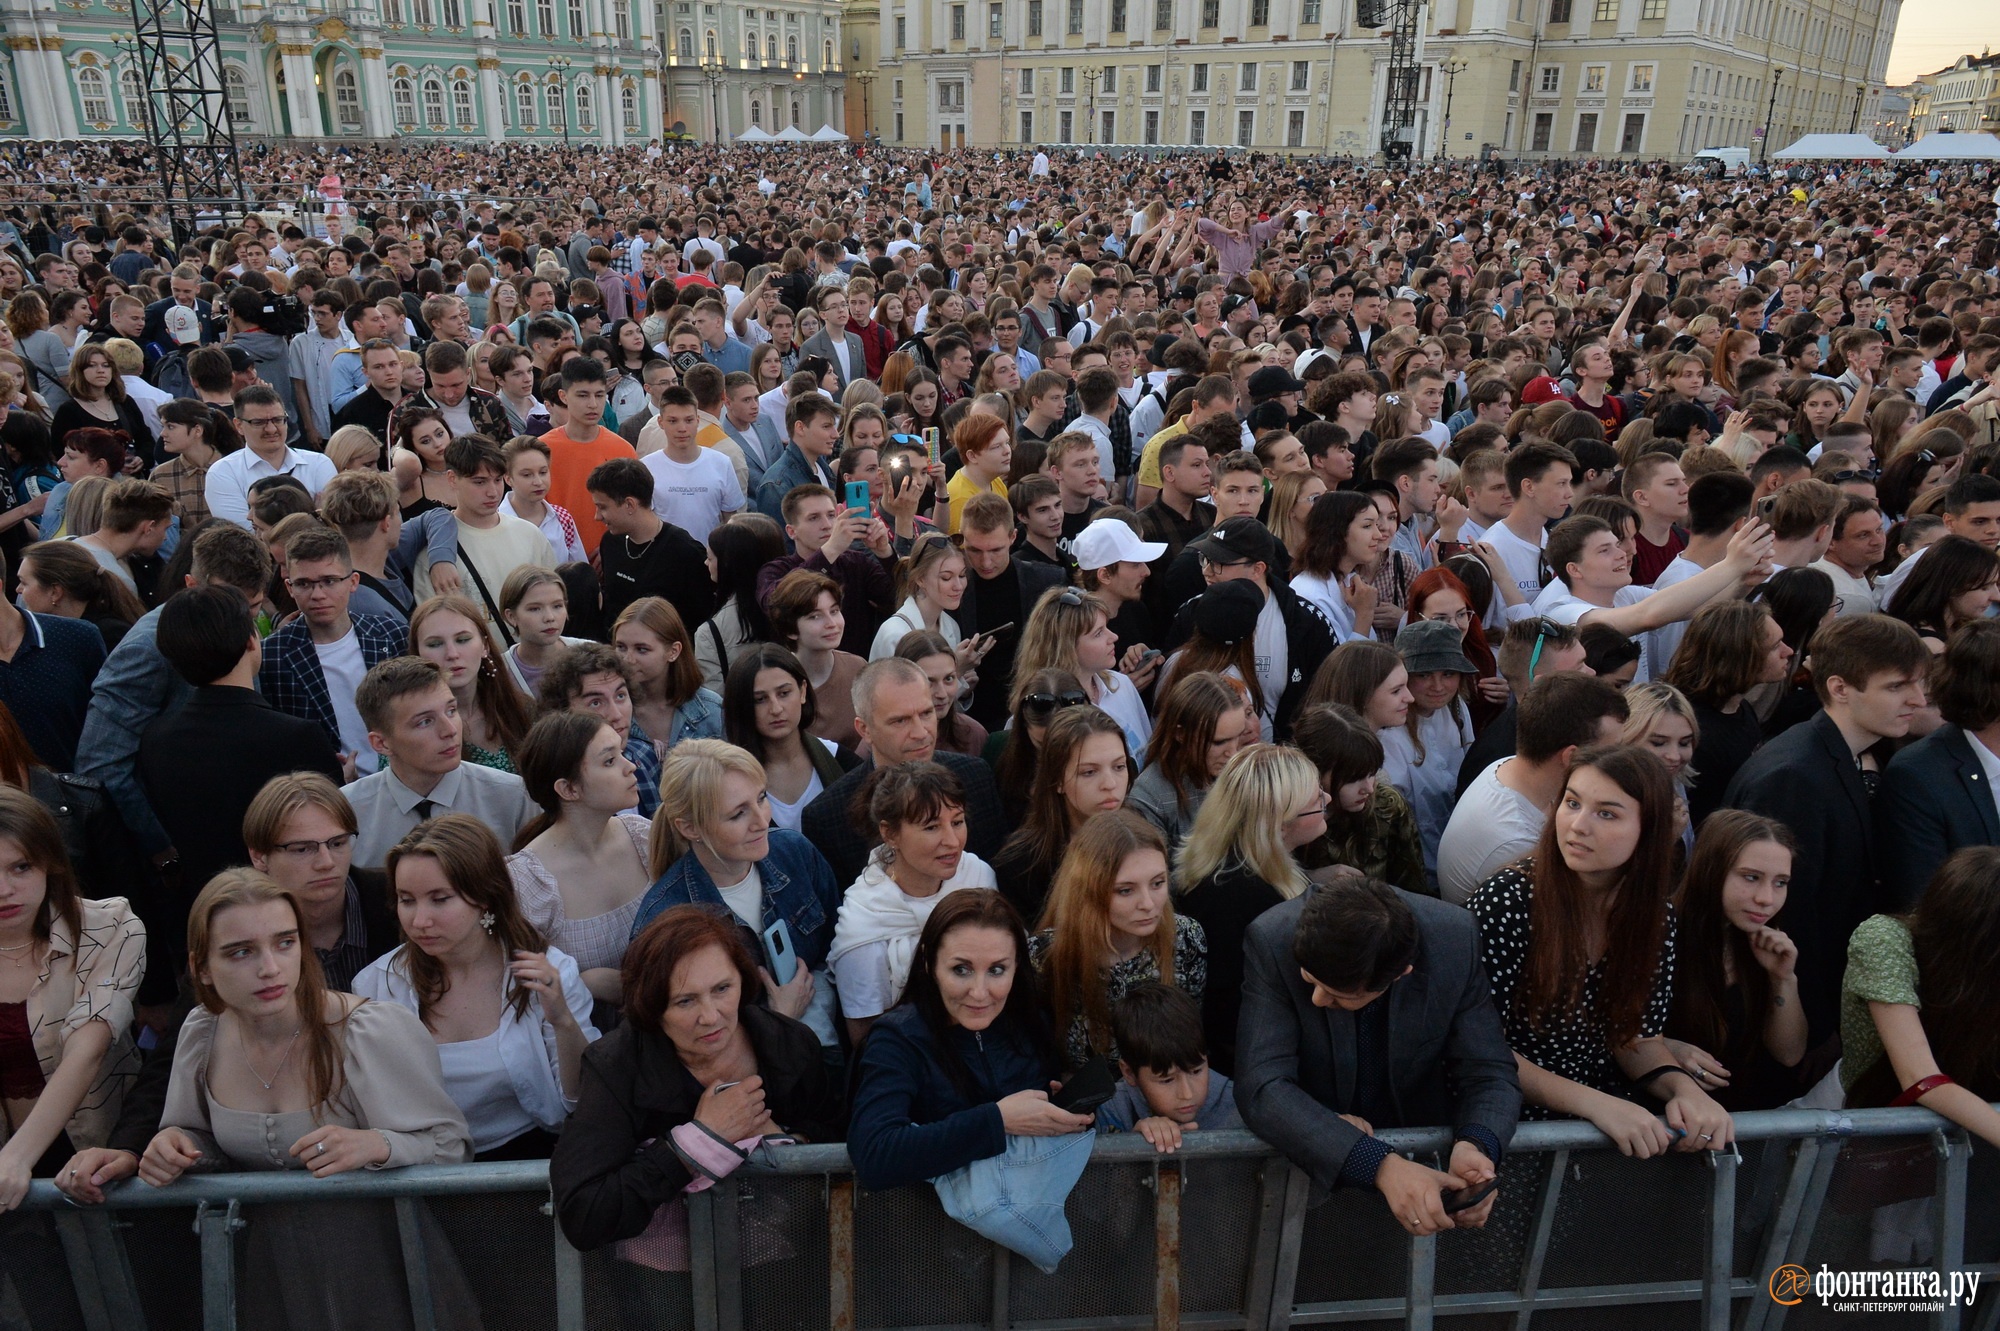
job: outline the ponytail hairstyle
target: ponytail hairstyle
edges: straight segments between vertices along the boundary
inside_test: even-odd
[[[577,782],[590,749],[609,724],[590,712],[567,710],[546,713],[537,719],[511,755],[529,795],[542,810],[514,837],[513,849],[517,852],[556,824],[566,802],[556,786],[563,781]]]
[[[32,576],[35,581],[56,587],[85,604],[84,617],[104,616],[133,624],[147,612],[145,607],[126,584],[73,541],[45,540],[28,547],[19,557],[22,576],[30,576],[29,564],[33,564]]]
[[[245,443],[233,420],[218,409],[198,400],[178,398],[160,405],[158,415],[162,422],[202,430],[204,441],[224,455],[240,450]]]
[[[731,774],[747,777],[762,789],[766,780],[762,764],[745,749],[718,739],[683,739],[669,751],[660,779],[661,802],[653,818],[649,852],[649,872],[657,879],[694,848],[677,824],[684,822],[703,832],[711,828],[720,808],[723,780]]]

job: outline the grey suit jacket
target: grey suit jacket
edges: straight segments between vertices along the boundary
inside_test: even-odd
[[[1246,934],[1235,1087],[1237,1104],[1250,1130],[1276,1147],[1311,1177],[1310,1205],[1317,1205],[1338,1184],[1347,1155],[1364,1134],[1336,1115],[1350,1112],[1356,1081],[1356,1040],[1353,1013],[1316,1007],[1293,954],[1293,939],[1307,895],[1267,910]],[[1395,1121],[1374,1123],[1377,1128],[1480,1125],[1492,1133],[1504,1148],[1512,1136],[1523,1103],[1516,1068],[1480,957],[1476,922],[1468,912],[1438,900],[1402,892],[1419,923],[1420,943],[1413,970],[1390,989],[1388,1094],[1397,1111]]]
[[[823,328],[802,345],[802,356],[818,356],[826,358],[833,366],[843,391],[852,378],[866,378],[866,358],[865,346],[858,335],[850,331],[845,333],[844,338],[852,373],[843,372],[839,358],[835,354],[834,345],[826,330]]]

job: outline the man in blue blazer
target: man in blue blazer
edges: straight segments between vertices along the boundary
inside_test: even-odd
[[[1934,671],[1935,701],[1947,724],[1896,755],[1885,770],[1876,804],[1877,835],[1886,890],[1895,910],[1914,907],[1938,867],[1953,853],[1968,846],[2000,845],[2000,620],[1980,619],[1956,629]]]
[[[1481,962],[1476,922],[1461,908],[1352,876],[1276,906],[1254,921],[1246,936],[1236,1064],[1236,1100],[1247,1126],[1310,1175],[1314,1206],[1340,1184],[1378,1190],[1406,1231],[1420,1235],[1484,1225],[1496,1194],[1453,1214],[1445,1210],[1446,1195],[1479,1189],[1493,1181],[1523,1105],[1516,1066]],[[1455,1135],[1447,1173],[1399,1156],[1373,1134],[1375,1129],[1448,1125]]]
[[[849,307],[845,289],[827,286],[817,294],[816,305],[822,321],[822,328],[805,342],[802,348],[803,355],[824,357],[832,364],[842,392],[853,380],[867,378],[865,346],[859,336],[847,330]]]

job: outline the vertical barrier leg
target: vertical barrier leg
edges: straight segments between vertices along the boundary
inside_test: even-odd
[[[738,1207],[740,1185],[724,1182],[711,1190],[715,1198],[713,1228],[716,1277],[718,1331],[742,1331],[742,1272]]]
[[[1951,1128],[1938,1132],[1939,1176],[1933,1211],[1938,1237],[1938,1249],[1934,1267],[1941,1273],[1952,1273],[1963,1269],[1970,1147],[1969,1140],[1962,1129]],[[1930,1325],[1934,1331],[1953,1331],[1960,1326],[1960,1310],[1944,1306],[1931,1314]]]
[[[568,1241],[559,1224],[552,1223],[553,1264],[556,1302],[556,1331],[585,1331],[585,1305],[582,1255]],[[553,1200],[543,1206],[543,1214],[554,1217]]]
[[[77,1301],[87,1331],[145,1331],[146,1323],[125,1249],[117,1234],[112,1214],[98,1209],[83,1211],[57,1211],[53,1219],[65,1255]]]
[[[1801,1209],[1822,1156],[1837,1155],[1840,1143],[1805,1137],[1799,1141],[1779,1204],[1773,1214],[1772,1224],[1756,1274],[1761,1281],[1790,1259],[1789,1254]],[[1768,1299],[1752,1299],[1742,1331],[1763,1331],[1774,1313],[1782,1314],[1782,1308]]]
[[[422,1224],[421,1201],[413,1197],[398,1197],[394,1203],[398,1234],[405,1271],[413,1323],[415,1331],[436,1331],[435,1307]]]
[[[1272,1312],[1276,1299],[1274,1284],[1280,1257],[1285,1201],[1292,1166],[1282,1156],[1264,1159],[1258,1170],[1258,1198],[1249,1263],[1243,1299],[1246,1326],[1258,1331],[1273,1325]]]
[[[1435,1288],[1437,1235],[1427,1235],[1411,1239],[1409,1247],[1409,1271],[1405,1323],[1406,1331],[1432,1331],[1435,1313]]]
[[[830,1177],[828,1198],[830,1299],[830,1331],[856,1331],[856,1302],[855,1183],[852,1176]]]
[[[1528,1331],[1532,1316],[1569,1160],[1569,1151],[1560,1148],[1551,1155],[1544,1188],[1537,1208],[1535,1225],[1528,1244],[1519,1291],[1524,1303],[1515,1316],[1514,1331]]]
[[[1182,1174],[1178,1164],[1156,1165],[1156,1231],[1155,1328],[1159,1331],[1178,1331],[1181,1311],[1181,1220]]]
[[[243,1227],[238,1203],[232,1199],[223,1210],[211,1203],[203,1202],[197,1207],[196,1224],[199,1235],[204,1331],[237,1331],[234,1271],[234,1234]]]
[[[1007,1331],[1011,1324],[1010,1301],[1011,1251],[995,1242],[990,1245],[993,1259],[992,1296],[992,1309],[989,1325],[993,1331]]]
[[[1303,1234],[1303,1221],[1310,1190],[1310,1180],[1302,1170],[1286,1164],[1281,1174],[1283,1203],[1278,1229],[1278,1244],[1271,1285],[1271,1296],[1265,1325],[1268,1331],[1288,1331],[1295,1295],[1298,1265]]]
[[[1708,1161],[1715,1175],[1709,1201],[1706,1263],[1703,1281],[1701,1325],[1705,1331],[1730,1331],[1732,1307],[1733,1263],[1737,1173],[1741,1157],[1733,1147],[1728,1152],[1709,1152]]]
[[[715,1225],[714,1189],[688,1194],[685,1203],[688,1211],[692,1308],[694,1331],[719,1331]]]

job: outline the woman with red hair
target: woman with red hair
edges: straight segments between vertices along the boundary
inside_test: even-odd
[[[1478,667],[1478,674],[1465,676],[1460,695],[1469,709],[1475,735],[1504,710],[1509,691],[1505,681],[1498,674],[1496,656],[1488,640],[1477,606],[1481,603],[1463,580],[1444,566],[1436,566],[1417,576],[1410,584],[1407,603],[1409,620],[1447,620],[1462,630],[1465,655]]]

